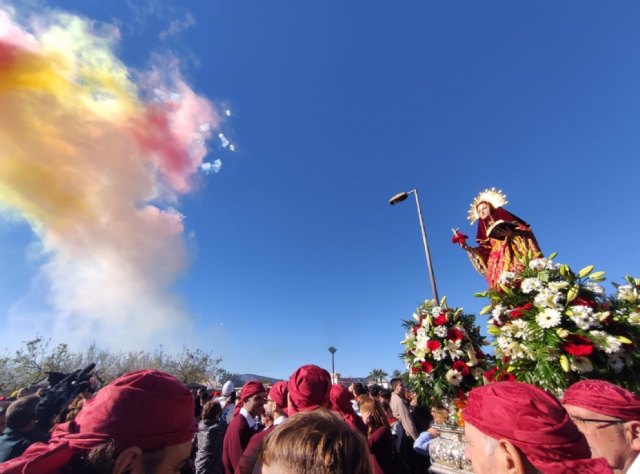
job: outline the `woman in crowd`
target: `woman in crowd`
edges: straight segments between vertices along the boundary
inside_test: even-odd
[[[367,429],[368,442],[370,450],[384,474],[388,474],[394,472],[393,465],[393,439],[390,427],[384,409],[379,401],[369,396],[361,398],[360,407],[360,412]]]
[[[226,421],[221,418],[222,408],[219,402],[210,400],[203,407],[197,435],[197,451],[195,461],[196,474],[220,474],[224,473],[224,467],[222,461],[223,440],[226,432],[227,426]]]

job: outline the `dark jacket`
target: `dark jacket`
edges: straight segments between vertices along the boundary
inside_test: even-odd
[[[224,466],[222,461],[223,443],[226,431],[228,426],[225,420],[219,419],[212,423],[203,421],[199,422],[199,431],[196,436],[197,442],[197,451],[195,461],[195,470],[196,474],[220,474],[224,473]]]
[[[48,435],[44,434],[37,430],[23,431],[15,431],[7,427],[4,432],[0,437],[0,463],[13,459],[22,455],[25,450],[32,444],[38,442],[47,443],[49,439]]]

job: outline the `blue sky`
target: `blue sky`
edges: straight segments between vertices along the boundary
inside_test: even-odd
[[[607,272],[608,281],[621,281],[625,274],[638,274],[640,258],[635,246],[639,229],[637,195],[640,104],[640,3],[629,1],[290,1],[124,1],[96,2],[61,0],[46,5],[119,26],[122,35],[117,54],[129,66],[142,68],[152,54],[172,51],[182,59],[183,72],[195,91],[233,111],[223,130],[237,147],[232,155],[213,142],[208,160],[222,159],[221,172],[202,177],[199,189],[178,202],[185,224],[190,264],[173,286],[193,321],[194,335],[175,343],[201,347],[223,357],[222,366],[228,371],[285,377],[305,362],[331,368],[328,346],[336,346],[336,372],[359,377],[376,368],[401,369],[402,322],[431,294],[414,200],[390,207],[387,199],[401,191],[419,189],[439,293],[451,304],[475,313],[487,303],[472,294],[485,288],[484,278],[474,272],[464,253],[450,242],[452,226],[475,235],[465,218],[469,204],[479,191],[494,186],[508,194],[508,209],[531,223],[543,251],[578,269],[590,263]],[[0,218],[0,317],[7,319],[12,307],[29,293],[36,268],[28,256],[35,237],[27,225],[14,218]],[[177,19],[175,34],[162,33]],[[4,338],[1,342],[10,349],[18,342]]]

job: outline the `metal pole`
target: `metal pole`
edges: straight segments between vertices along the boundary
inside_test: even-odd
[[[437,304],[440,302],[437,291],[436,287],[435,278],[431,262],[430,253],[428,245],[427,236],[422,214],[421,207],[418,195],[417,189],[412,190],[408,193],[414,193],[416,201],[419,218],[422,234],[423,240],[430,280],[432,292]]]

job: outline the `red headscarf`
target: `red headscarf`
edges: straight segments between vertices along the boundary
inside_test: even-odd
[[[112,440],[118,452],[134,445],[144,450],[157,449],[190,441],[197,430],[194,417],[194,398],[190,391],[180,382],[171,375],[153,370],[141,370],[124,375],[99,391],[95,397],[87,401],[83,408],[72,422],[57,425],[48,444],[37,443],[29,447],[22,456],[1,465],[0,472],[8,474],[55,474],[77,453],[90,451],[93,447]]]
[[[288,390],[287,386],[287,382],[279,381],[274,383],[269,392],[269,398],[282,408],[286,408],[288,404],[287,399]]]
[[[347,388],[340,384],[335,384],[331,387],[330,394],[330,406],[331,410],[341,415],[348,424],[354,429],[361,432],[366,436],[367,434],[367,429],[362,419],[355,411],[351,402],[354,398],[354,396]]]
[[[317,408],[329,406],[329,397],[331,385],[331,378],[329,374],[326,370],[314,365],[304,365],[295,371],[291,376],[288,383],[289,397],[290,403],[288,409],[289,416],[299,412],[311,411]]]
[[[260,381],[254,380],[245,383],[241,389],[240,400],[236,405],[234,411],[234,416],[238,414],[243,406],[245,401],[255,395],[259,393],[265,393],[266,395],[266,390],[263,384]]]
[[[614,417],[626,421],[636,420],[640,422],[640,398],[631,392],[611,383],[600,380],[584,380],[574,384],[567,389],[562,400],[564,405],[570,405],[582,408],[598,413]]]
[[[465,421],[493,439],[506,439],[519,449],[535,467],[546,474],[556,474],[572,472],[605,473],[611,472],[606,461],[602,459],[590,459],[591,453],[585,438],[574,425],[558,400],[539,388],[528,384],[516,382],[499,382],[473,389],[470,393],[464,415]]]

